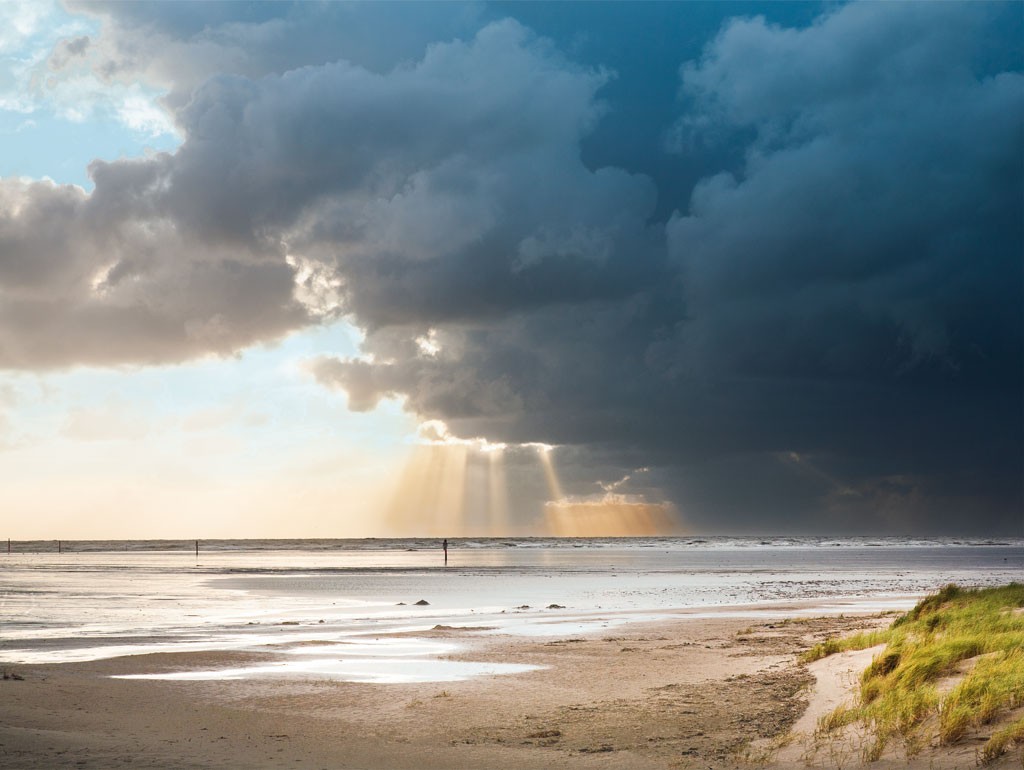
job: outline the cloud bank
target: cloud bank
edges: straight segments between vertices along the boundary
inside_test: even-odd
[[[429,7],[430,24],[418,35],[391,7],[87,5],[106,20],[102,39],[60,46],[56,71],[81,55],[108,78],[146,77],[167,87],[166,107],[185,139],[176,153],[92,165],[93,193],[42,182],[0,180],[0,365],[9,369],[169,362],[232,351],[343,315],[367,333],[360,359],[321,358],[311,368],[322,384],[346,390],[351,409],[370,410],[384,397],[399,397],[422,418],[444,420],[457,435],[561,445],[566,486],[579,494],[640,464],[652,468],[631,492],[675,504],[687,526],[700,529],[1018,531],[1022,506],[1022,311],[1024,74],[986,46],[1000,31],[1000,6],[854,3],[826,11],[810,24],[788,27],[760,17],[723,19],[718,34],[678,58],[679,111],[660,151],[736,159],[698,182],[667,221],[658,215],[660,190],[653,178],[628,168],[586,165],[584,146],[616,104],[603,98],[617,72],[573,61],[568,44],[542,37],[513,19],[489,22],[475,6]],[[331,42],[323,14],[348,17],[353,32]],[[359,44],[377,33],[391,42],[378,51]]]

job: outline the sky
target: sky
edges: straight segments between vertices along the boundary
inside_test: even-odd
[[[14,539],[715,534],[1024,535],[1024,6],[1014,2],[190,3],[0,2],[0,534]]]

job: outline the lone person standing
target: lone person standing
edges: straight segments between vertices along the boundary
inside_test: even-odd
[[[446,538],[445,538],[442,545],[444,553],[444,563],[447,567],[448,559],[448,542]]]

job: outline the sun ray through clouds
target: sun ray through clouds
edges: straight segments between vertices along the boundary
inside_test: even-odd
[[[467,448],[463,446],[447,446],[433,448],[442,455],[442,469],[437,484],[437,503],[432,520],[436,527],[432,534],[445,537],[450,533],[457,535],[465,534],[464,523],[466,488]]]
[[[499,448],[487,453],[488,457],[488,528],[490,536],[500,536],[506,534],[508,530],[508,493],[505,469],[504,448]]]
[[[464,447],[427,445],[414,447],[406,466],[395,487],[387,513],[388,526],[394,534],[410,536],[457,536],[464,533],[463,520],[467,453]]]
[[[641,467],[613,482],[598,482],[604,494],[585,496],[566,495],[554,460],[554,446],[537,442],[509,445],[491,442],[483,438],[464,439],[454,435],[441,421],[429,421],[419,426],[408,462],[396,485],[387,519],[395,534],[437,537],[478,536],[504,536],[510,533],[509,490],[506,471],[506,450],[535,452],[547,489],[547,500],[543,505],[545,528],[550,535],[562,537],[650,536],[678,532],[676,511],[669,502],[650,502],[641,494],[625,494],[620,490],[638,475],[648,471]]]
[[[564,497],[561,484],[551,456],[554,448],[545,444],[536,444],[536,448],[549,488],[551,500],[556,501]]]

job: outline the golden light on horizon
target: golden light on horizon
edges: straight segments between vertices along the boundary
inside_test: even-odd
[[[434,420],[420,425],[407,463],[394,489],[387,519],[390,528],[395,535],[438,537],[471,536],[507,536],[510,531],[510,493],[506,472],[507,451],[534,450],[547,487],[548,500],[544,505],[544,526],[547,534],[562,537],[650,536],[678,531],[674,507],[668,503],[650,503],[637,496],[618,494],[616,490],[647,468],[640,468],[612,483],[600,483],[605,495],[599,498],[568,498],[564,493],[555,462],[553,446],[537,442],[508,445],[483,438],[464,439],[453,434],[443,422]]]
[[[671,534],[678,530],[673,507],[667,503],[650,503],[631,499],[618,495],[607,495],[599,500],[584,500],[562,499],[548,502],[545,506],[545,516],[549,532],[556,537],[610,537],[651,536]]]

